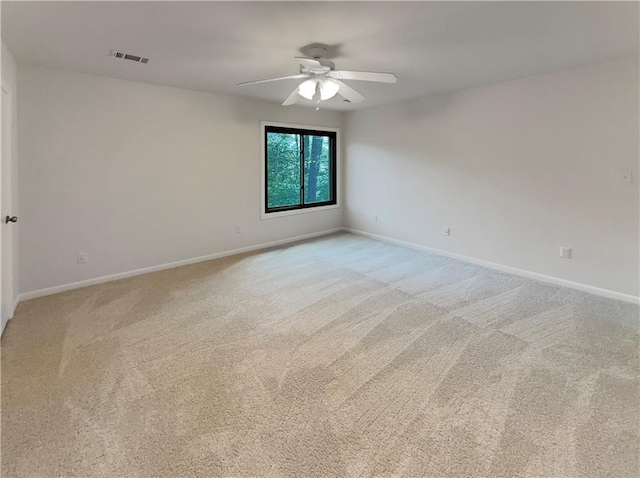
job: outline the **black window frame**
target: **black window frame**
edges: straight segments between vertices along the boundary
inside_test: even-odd
[[[264,215],[280,212],[302,210],[337,205],[337,131],[318,130],[301,127],[289,127],[270,125],[264,125],[264,155],[263,159],[264,177]],[[269,195],[268,182],[269,174],[268,151],[267,142],[269,133],[276,133],[295,134],[300,135],[300,204],[274,207],[268,207],[268,199]],[[329,138],[330,197],[330,201],[316,202],[308,204],[304,204],[305,190],[305,157],[304,142],[301,136],[321,136]]]

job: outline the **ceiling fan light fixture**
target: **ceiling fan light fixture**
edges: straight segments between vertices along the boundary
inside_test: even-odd
[[[301,83],[298,88],[298,93],[305,98],[311,100],[315,96],[317,83],[317,79],[313,78]]]
[[[330,79],[325,79],[320,82],[320,90],[321,100],[326,100],[330,99],[336,95],[340,89],[340,85],[334,81]]]

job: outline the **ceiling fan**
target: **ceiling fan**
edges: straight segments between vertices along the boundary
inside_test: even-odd
[[[294,104],[300,96],[309,100],[317,99],[317,103],[331,98],[338,94],[350,102],[357,103],[365,100],[364,96],[340,80],[350,80],[392,83],[397,82],[397,77],[392,73],[351,71],[335,70],[333,62],[322,59],[322,54],[327,51],[319,48],[318,55],[314,54],[314,58],[296,57],[300,64],[300,73],[296,75],[240,83],[236,86],[243,86],[290,79],[305,79],[285,100],[282,104],[287,105]]]

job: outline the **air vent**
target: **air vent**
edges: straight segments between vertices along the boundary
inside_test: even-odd
[[[147,58],[136,55],[126,53],[113,50],[112,49],[110,56],[114,57],[115,58],[128,60],[133,61],[139,63],[147,64],[150,60]]]

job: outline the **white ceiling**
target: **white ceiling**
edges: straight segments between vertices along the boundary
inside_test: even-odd
[[[638,3],[577,2],[158,2],[2,2],[2,38],[20,62],[164,85],[282,102],[298,83],[293,80],[237,88],[235,83],[298,73],[298,66],[292,57],[300,55],[300,47],[317,42],[336,46],[336,69],[395,72],[399,79],[398,84],[378,84],[351,81],[347,82],[368,98],[356,106],[335,99],[322,103],[323,109],[350,110],[569,68],[638,54]],[[113,49],[151,58],[147,66],[108,57]]]

